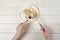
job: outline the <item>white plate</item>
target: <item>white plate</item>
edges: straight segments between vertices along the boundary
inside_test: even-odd
[[[40,16],[40,12],[37,6],[35,5],[25,5],[27,6],[23,6],[21,9],[20,8],[18,12],[19,18],[20,20],[24,22],[27,20],[24,15],[23,10],[30,7],[34,8],[37,12],[37,17],[33,19],[29,19],[28,23],[29,22],[33,22],[36,21],[39,17]]]

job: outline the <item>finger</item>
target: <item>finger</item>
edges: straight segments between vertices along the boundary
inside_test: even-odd
[[[42,31],[45,32],[45,29],[41,28]]]
[[[44,26],[40,24],[39,24],[41,28],[42,31],[43,29],[43,32],[46,32],[46,30],[45,26]]]
[[[40,23],[41,28],[43,28],[43,27]]]
[[[44,32],[42,28],[40,29],[42,33],[45,33],[45,30]]]
[[[39,23],[40,27],[43,29],[45,28]]]
[[[18,26],[19,27],[23,25],[23,23],[19,23]]]
[[[25,23],[20,23],[20,25],[23,25]]]
[[[49,33],[48,29],[43,25],[42,26],[43,32]]]
[[[47,30],[47,29],[44,25],[40,24],[40,25],[43,29]]]
[[[26,23],[21,23],[18,25],[24,25]]]
[[[21,25],[24,29],[26,24],[27,23],[21,23],[20,27]]]
[[[40,24],[40,26],[44,29],[46,27],[44,26]]]
[[[43,31],[42,25],[39,23],[38,24],[40,25],[41,29],[39,29]]]
[[[48,29],[43,25],[39,24],[41,27],[42,32],[45,33],[49,33]]]

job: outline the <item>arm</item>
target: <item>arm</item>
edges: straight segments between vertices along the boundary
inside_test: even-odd
[[[25,32],[26,28],[25,23],[21,23],[17,26],[16,31],[16,33],[12,40],[21,40],[22,37]]]
[[[12,40],[19,40],[21,37],[22,36],[18,33],[16,33]]]
[[[45,40],[50,40],[49,32],[47,28],[44,26],[40,24],[39,24],[41,28],[42,34]]]

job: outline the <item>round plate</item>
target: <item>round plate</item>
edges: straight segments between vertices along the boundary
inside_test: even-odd
[[[23,14],[23,10],[30,7],[34,8],[37,12],[37,17],[33,19],[29,19],[28,23],[29,22],[33,22],[36,21],[39,17],[40,16],[40,12],[37,6],[35,5],[27,5],[25,6],[20,9],[19,9],[18,13],[19,17],[20,20],[24,22],[28,19],[25,18],[24,12]]]

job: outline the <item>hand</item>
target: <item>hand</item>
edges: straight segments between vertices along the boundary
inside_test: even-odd
[[[20,40],[24,34],[26,29],[26,25],[25,27],[26,24],[25,23],[22,23],[18,24],[18,25],[16,29],[16,33],[12,40]]]
[[[24,34],[26,29],[26,25],[25,27],[26,24],[25,23],[21,23],[17,25],[19,26],[16,27],[16,32],[20,34]]]
[[[44,26],[40,24],[43,37],[47,40],[51,40],[49,38],[49,33],[48,29]]]

